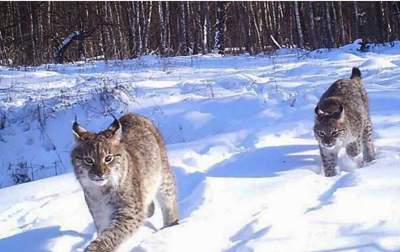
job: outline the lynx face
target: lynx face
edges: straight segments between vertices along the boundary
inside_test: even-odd
[[[346,129],[344,121],[344,113],[342,105],[336,104],[338,106],[332,106],[326,107],[327,104],[322,104],[315,107],[316,121],[314,128],[314,133],[317,140],[323,148],[329,149],[333,149],[341,145],[346,135]]]
[[[328,122],[319,124],[314,127],[314,130],[315,136],[319,143],[321,143],[322,147],[329,149],[332,149],[342,143],[341,139],[344,138],[345,134],[345,128],[340,123],[332,121]]]
[[[121,148],[119,144],[120,136],[121,132],[119,124],[112,124],[107,130],[97,134],[89,132],[80,126],[78,125],[74,125],[74,134],[77,140],[78,145],[72,155],[73,160],[76,171],[79,175],[87,178],[96,185],[104,185],[113,180],[118,179],[121,165]]]

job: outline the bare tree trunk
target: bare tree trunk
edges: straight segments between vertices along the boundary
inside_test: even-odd
[[[16,5],[17,21],[18,19],[17,26],[17,33],[19,38],[18,41],[20,45],[20,50],[17,55],[19,55],[17,57],[18,61],[16,62],[18,65],[22,65],[26,64],[26,56],[27,58],[26,51],[26,47],[23,39],[22,30],[22,25],[21,6],[21,2],[17,2]]]
[[[36,49],[35,32],[34,15],[35,11],[35,7],[33,2],[30,2],[29,14],[30,22],[30,29],[31,45],[32,49],[31,50],[31,64],[35,65],[36,63]]]
[[[196,55],[198,54],[199,28],[200,28],[199,15],[199,7],[198,9],[199,3],[197,2],[191,2],[189,4],[191,16],[194,21],[193,24],[193,54]]]
[[[166,37],[166,48],[170,51],[172,47],[171,44],[171,37],[170,20],[170,4],[167,0],[165,3],[165,9],[164,14],[165,18],[164,23],[165,21]]]
[[[253,25],[255,29],[255,32],[257,44],[257,51],[261,51],[263,46],[262,35],[261,36],[262,30],[262,29],[261,25],[258,20],[258,16],[256,11],[254,10],[253,5],[258,3],[256,2],[251,2],[249,3],[250,9],[250,13],[252,20]],[[256,9],[259,10],[259,8]],[[256,7],[258,7],[257,5]]]
[[[346,41],[344,22],[343,17],[342,6],[342,2],[338,1],[337,4],[337,12],[339,25],[340,37],[340,44],[344,44]]]
[[[270,18],[272,16],[267,13],[271,13],[270,12],[268,8],[268,2],[264,2],[260,3],[262,6],[260,15],[262,24],[263,24],[263,31],[262,35],[263,39],[263,50],[266,50],[269,38],[268,40],[269,35],[271,35],[272,27],[271,28],[272,22]]]
[[[329,48],[335,47],[335,42],[333,37],[331,19],[330,11],[330,7],[329,2],[325,2],[326,20],[327,25],[328,45]]]
[[[117,50],[114,32],[112,27],[109,26],[111,25],[107,25],[105,30],[106,32],[106,43],[111,43],[112,51],[112,52],[111,56],[109,51],[106,51],[106,58],[110,58],[115,57],[116,54],[117,56]],[[112,17],[110,13],[111,13],[110,2],[104,2],[105,8],[105,20],[107,24],[112,22]]]
[[[88,47],[87,50],[84,50],[85,55],[84,56],[90,55],[90,57],[93,57],[95,54],[94,42],[93,40],[88,43],[86,43]],[[85,5],[85,18],[88,23],[89,23],[88,20],[90,20],[90,16],[91,16],[93,10],[92,9],[88,2],[86,2]],[[84,29],[90,29],[89,26]],[[92,24],[93,23],[90,23],[90,27]],[[89,53],[86,52],[89,51]]]
[[[54,50],[54,55],[53,57],[54,63],[59,63],[59,64],[64,62],[64,53],[66,50],[74,40],[81,39],[82,39],[83,34],[82,33],[77,31],[73,31],[66,37],[63,40]]]
[[[358,39],[359,37],[359,21],[358,14],[359,16],[358,9],[358,5],[356,1],[353,2],[354,14],[354,31],[353,40]]]
[[[304,48],[304,40],[303,33],[301,25],[300,15],[299,6],[299,2],[295,1],[294,3],[295,15],[296,25],[298,36],[298,45],[300,48]]]
[[[189,55],[190,54],[189,49],[191,48],[190,41],[190,36],[189,17],[189,5],[187,1],[184,1],[183,4],[183,14],[184,28],[185,50],[185,55]]]
[[[140,17],[139,14],[139,7],[140,3],[135,1],[136,2],[132,2],[134,15],[133,19],[135,35],[134,34],[135,40],[135,47],[134,52],[135,50],[135,55],[141,55],[142,51],[142,41],[141,37],[142,33],[141,28],[139,24]]]
[[[295,43],[294,40],[294,32],[293,32],[295,29],[294,15],[294,11],[291,3],[285,3],[287,4],[286,9],[287,7],[287,12],[286,17],[288,20],[286,27],[287,28],[285,32],[286,32],[286,35],[289,39],[289,46],[292,47],[293,47]]]
[[[274,37],[277,38],[280,34],[279,16],[279,10],[280,2],[268,2],[271,4],[272,8],[272,15],[273,23]]]
[[[216,27],[215,34],[215,40],[214,51],[219,54],[224,54],[224,26],[225,20],[224,22],[225,16],[225,9],[224,2],[217,2],[216,24],[215,27]]]
[[[333,2],[329,2],[330,9],[332,10],[331,12],[333,15],[333,19],[331,23],[332,27],[332,34],[333,40],[335,47],[337,46],[339,38],[338,39],[338,34],[339,34],[337,30],[338,25],[337,24],[337,17],[335,9],[336,9],[334,4]]]
[[[149,47],[149,38],[150,34],[149,29],[150,31],[150,26],[152,18],[152,14],[153,2],[147,2],[146,6],[145,3],[142,2],[141,4],[142,8],[141,8],[143,15],[142,13],[143,19],[142,17],[143,22],[141,22],[143,26],[142,25],[143,29],[141,29],[141,35],[143,38],[143,40],[141,40],[141,44],[142,48],[140,52],[143,53],[143,52],[147,52]]]
[[[384,16],[383,6],[382,2],[375,2],[376,17],[377,23],[377,29],[379,34],[380,40],[381,42],[385,42],[385,38],[384,29],[387,27],[384,27],[384,19],[383,14]]]
[[[118,52],[119,52],[116,40],[116,36],[115,34],[114,27],[110,27],[111,35],[110,39],[111,38],[113,49],[113,53],[114,53],[113,57],[118,57]],[[108,19],[110,23],[113,23],[114,17],[112,9],[111,2],[110,2],[107,4],[108,16],[109,19]]]
[[[159,48],[160,52],[160,55],[164,56],[165,55],[166,41],[166,31],[164,14],[163,7],[163,2],[159,1],[161,2],[158,2],[158,6],[160,23],[160,44]]]
[[[392,28],[390,23],[389,14],[387,10],[387,8],[385,8],[389,3],[390,2],[386,2],[381,4],[382,8],[381,11],[383,16],[384,22],[385,20],[386,36],[386,41],[390,41],[391,39],[392,32]]]
[[[119,59],[123,59],[123,55],[127,54],[126,53],[126,47],[124,42],[123,27],[122,23],[120,7],[121,7],[121,3],[117,4],[117,2],[113,2],[114,4],[114,10],[116,17],[115,19],[117,24],[118,39],[119,45],[118,44],[119,52],[118,57]]]
[[[84,61],[86,56],[83,38],[83,36],[79,36],[78,39],[78,48],[79,60]],[[78,31],[82,33],[84,30],[84,24],[83,15],[79,15],[78,13],[79,19],[78,24]],[[80,2],[74,2],[76,3],[75,8],[76,6],[76,12],[79,13],[82,12],[82,4],[85,4]]]
[[[212,49],[211,40],[212,42],[211,26],[210,11],[210,6],[208,3],[205,9],[206,13],[205,11],[204,29],[204,44],[206,49],[206,53],[210,52]]]
[[[202,2],[200,2],[199,5],[199,14],[200,24],[199,22],[200,28],[200,42],[201,46],[202,54],[206,54],[207,52],[207,29],[206,25],[207,23],[206,3]]]
[[[245,49],[249,54],[253,54],[253,52],[251,46],[250,31],[249,27],[248,16],[245,9],[244,3],[240,3],[238,7],[239,11],[238,10],[239,15],[239,19],[241,24],[242,32],[245,36],[245,42],[244,40],[245,45]]]
[[[48,2],[47,11],[47,25],[46,23],[47,31],[51,34],[53,34],[51,27],[52,22],[51,15],[52,7],[53,3],[50,1]],[[52,50],[53,49],[51,44],[49,43],[48,42],[47,47],[48,52],[51,52]]]
[[[107,47],[106,40],[105,29],[104,25],[101,25],[100,27],[101,29],[99,33],[100,35],[99,47],[100,49],[100,54],[106,58],[106,45]],[[100,16],[102,13],[100,7],[101,6],[96,6],[96,12],[97,16]]]
[[[136,53],[134,47],[135,35],[134,37],[135,32],[134,17],[133,19],[134,13],[134,6],[129,2],[125,2],[126,4],[125,8],[128,9],[128,14],[127,12],[128,20],[128,26],[130,26],[126,29],[128,30],[127,45],[129,52],[129,57],[136,57]]]
[[[1,61],[8,59],[8,56],[4,46],[3,40],[4,42],[4,38],[1,29],[0,31],[0,64],[5,64],[5,63]]]
[[[187,55],[189,54],[188,41],[187,21],[186,4],[188,3],[184,2],[180,2],[180,15],[181,13],[180,20],[180,32],[181,30],[180,37],[180,43],[179,47],[180,49],[179,51],[181,55]]]
[[[309,1],[308,3],[309,11],[309,17],[310,33],[312,48],[315,49],[318,47],[316,38],[315,27],[314,15],[313,2]]]

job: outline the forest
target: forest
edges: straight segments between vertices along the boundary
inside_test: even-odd
[[[93,59],[127,59],[149,54],[164,56],[192,55],[212,53],[227,54],[238,54],[247,53],[251,55],[274,52],[278,48],[300,48],[310,50],[320,48],[335,48],[361,38],[364,44],[371,43],[385,43],[399,39],[400,29],[400,11],[398,2],[281,2],[149,2],[145,1],[109,2],[0,2],[0,65],[22,66],[37,65],[48,63],[59,63]]]

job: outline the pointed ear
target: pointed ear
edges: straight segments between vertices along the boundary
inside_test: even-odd
[[[88,131],[82,127],[75,121],[73,124],[72,128],[73,132],[73,136],[74,135],[76,140],[84,140],[84,136],[88,133]]]
[[[104,131],[104,133],[107,138],[111,139],[116,142],[119,143],[121,139],[122,133],[122,127],[120,122],[118,121],[120,120],[115,119],[111,125]]]
[[[339,120],[343,119],[344,113],[343,114],[344,110],[344,109],[342,105],[339,105],[339,107],[337,111],[333,113],[332,112],[332,117],[338,120]]]
[[[317,119],[321,119],[322,117],[322,116],[326,115],[326,113],[320,109],[318,105],[316,106],[314,111],[316,116],[317,116]]]

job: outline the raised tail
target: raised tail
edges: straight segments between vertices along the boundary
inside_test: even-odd
[[[355,67],[353,67],[352,72],[350,79],[357,79],[355,78],[361,79],[361,72],[359,68]]]
[[[367,93],[363,85],[361,78],[361,72],[359,68],[355,67],[353,67],[352,72],[350,79],[353,80],[353,87],[357,88],[360,91],[363,102],[367,109],[367,111],[369,110],[369,106],[368,97]]]

